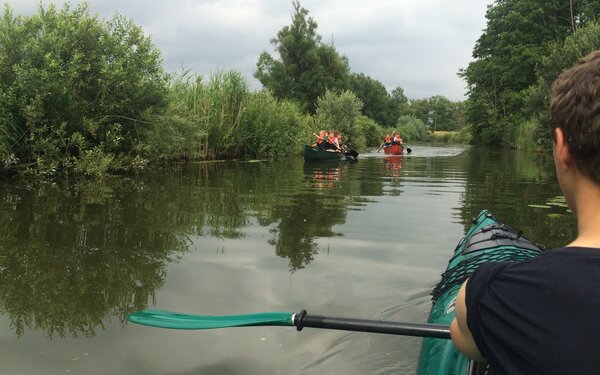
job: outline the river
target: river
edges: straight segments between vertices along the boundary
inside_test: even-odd
[[[314,314],[425,323],[431,303],[429,295],[470,221],[482,208],[490,209],[500,220],[550,248],[574,239],[577,224],[562,200],[550,155],[462,146],[411,145],[413,152],[403,157],[388,157],[374,151],[360,155],[358,162],[306,163],[300,158],[272,161],[189,163],[137,176],[105,178],[101,180],[73,179],[52,182],[0,181],[0,374],[414,374],[422,340],[418,338],[306,328],[301,332],[285,327],[230,328],[206,331],[180,331],[133,325],[124,319],[130,311],[146,308],[215,315],[307,310]]]

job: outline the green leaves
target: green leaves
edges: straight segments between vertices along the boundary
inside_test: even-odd
[[[121,16],[116,16],[107,23],[90,15],[84,3],[72,10],[68,4],[59,11],[52,5],[46,8],[41,5],[37,14],[29,17],[15,17],[7,6],[0,21],[0,90],[6,111],[0,124],[0,134],[11,140],[9,153],[14,153],[21,162],[44,160],[44,164],[52,165],[52,171],[71,168],[73,161],[86,155],[100,152],[109,156],[106,161],[118,155],[134,157],[134,145],[141,140],[137,136],[136,127],[143,112],[150,108],[159,109],[165,102],[167,77],[162,68],[160,54],[139,26]],[[74,148],[71,142],[75,132],[82,138]],[[109,163],[107,170],[118,166]],[[92,132],[89,125],[91,121],[94,125]]]
[[[305,110],[314,113],[317,98],[325,93],[327,89],[334,90],[347,88],[347,79],[349,71],[348,60],[344,57],[339,55],[332,45],[321,44],[321,38],[317,33],[317,23],[308,14],[308,10],[301,7],[299,1],[293,1],[294,11],[291,25],[283,27],[271,41],[279,56],[279,60],[264,52],[260,55],[255,76],[259,81],[279,99],[288,99],[297,101]]]

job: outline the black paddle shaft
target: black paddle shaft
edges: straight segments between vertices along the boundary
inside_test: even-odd
[[[408,336],[450,339],[450,331],[449,326],[436,324],[423,324],[392,322],[386,321],[331,317],[315,315],[308,315],[304,309],[299,313],[294,315],[294,324],[299,332],[305,327],[320,328],[353,331],[400,335]]]

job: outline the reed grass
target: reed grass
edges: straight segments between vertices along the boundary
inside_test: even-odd
[[[169,88],[168,106],[163,114],[148,117],[152,125],[147,135],[144,150],[153,159],[169,159],[186,158],[191,160],[272,157],[301,152],[302,145],[310,141],[309,137],[312,117],[303,114],[297,103],[285,100],[278,100],[269,92],[249,92],[247,82],[238,72],[232,71],[213,74],[206,79],[201,76],[192,75],[188,70],[172,78]]]

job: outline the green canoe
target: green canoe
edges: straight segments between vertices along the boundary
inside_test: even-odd
[[[449,325],[455,316],[454,304],[459,288],[467,277],[480,265],[484,263],[508,260],[518,261],[534,257],[543,251],[543,247],[532,242],[514,230],[503,224],[488,211],[483,209],[473,221],[472,225],[464,237],[457,246],[445,272],[442,274],[442,278],[432,292],[433,302],[428,321],[430,323]],[[419,375],[464,375],[485,374],[486,370],[458,352],[450,340],[425,338],[422,345],[421,356],[419,363]]]
[[[339,160],[346,159],[345,154],[340,152],[333,152],[321,150],[317,148],[313,148],[309,145],[305,145],[304,152],[304,157],[305,161],[311,161],[334,160]]]

